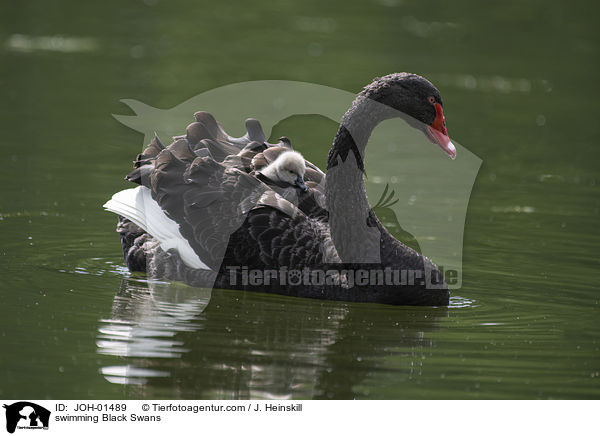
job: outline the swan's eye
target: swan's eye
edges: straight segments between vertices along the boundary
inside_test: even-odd
[[[433,96],[429,96],[431,97],[428,97],[428,100],[430,104],[434,104],[435,102],[435,98]]]

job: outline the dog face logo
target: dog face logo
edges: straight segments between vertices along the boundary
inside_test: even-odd
[[[6,428],[9,433],[14,433],[16,428],[22,429],[48,429],[50,416],[51,412],[48,410],[34,403],[22,401],[8,405],[2,405],[6,410]]]

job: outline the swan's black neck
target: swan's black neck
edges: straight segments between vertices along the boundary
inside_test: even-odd
[[[373,130],[383,120],[403,116],[400,112],[361,95],[354,101],[352,106],[343,117],[328,157],[326,184],[326,194],[331,234],[336,248],[343,262],[396,265],[404,250],[411,250],[395,239],[376,218],[369,205],[363,180],[365,168],[364,161],[366,146]]]
[[[344,163],[350,153],[354,156],[357,166],[364,173],[364,153],[370,136],[372,132],[379,123],[387,119],[400,116],[400,112],[364,96],[359,96],[353,103],[349,110],[344,114],[339,128],[328,157],[327,169],[337,166],[340,162]]]

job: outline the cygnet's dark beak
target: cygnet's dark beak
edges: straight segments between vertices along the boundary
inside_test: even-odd
[[[302,176],[298,176],[298,177],[296,180],[295,185],[299,187],[304,191],[308,191],[308,187],[306,185]]]

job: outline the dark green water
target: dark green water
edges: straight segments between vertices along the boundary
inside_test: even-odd
[[[600,204],[597,103],[598,7],[590,2],[493,2],[482,8],[478,2],[435,2],[383,0],[366,3],[304,2],[224,4],[149,0],[145,2],[5,2],[0,5],[0,271],[0,398],[343,398],[600,398],[599,251]],[[450,135],[483,160],[470,200],[465,226],[463,283],[447,309],[396,307],[315,301],[229,291],[213,291],[208,306],[206,292],[175,284],[147,283],[142,276],[131,276],[123,266],[114,217],[100,208],[112,193],[130,186],[122,179],[142,145],[142,135],[118,123],[110,114],[130,114],[118,100],[129,97],[159,108],[170,108],[197,94],[222,85],[249,80],[280,79],[312,82],[356,92],[374,77],[395,71],[413,71],[429,77],[442,92]],[[296,117],[280,123],[272,134],[291,136],[308,158],[322,165],[336,125],[315,117]]]

